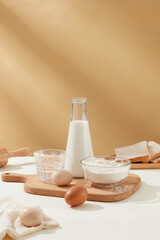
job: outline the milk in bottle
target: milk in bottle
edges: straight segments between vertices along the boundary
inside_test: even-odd
[[[87,103],[87,99],[85,98],[80,98],[76,97],[78,98],[72,98],[72,115],[70,123],[68,137],[66,150],[65,169],[66,169],[72,173],[73,177],[83,177],[83,171],[80,162],[81,159],[88,157],[93,156],[93,153],[91,139],[88,121],[87,118],[87,111],[86,107]]]

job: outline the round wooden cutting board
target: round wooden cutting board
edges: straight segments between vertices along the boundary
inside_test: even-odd
[[[141,181],[140,177],[138,175],[130,173],[127,179],[126,179],[118,185],[110,188],[101,188],[93,187],[91,183],[88,181],[84,179],[73,179],[71,183],[67,186],[59,187],[52,184],[47,184],[42,182],[37,176],[38,175],[27,175],[12,173],[4,173],[1,175],[2,181],[7,182],[23,182],[24,184],[24,190],[28,193],[42,195],[57,197],[64,197],[64,196],[66,192],[71,186],[75,185],[79,185],[83,186],[87,189],[88,193],[88,200],[95,201],[111,202],[116,201],[122,200],[127,198],[130,196],[140,187]]]

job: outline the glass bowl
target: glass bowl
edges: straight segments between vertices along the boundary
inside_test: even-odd
[[[52,182],[52,175],[54,171],[59,170],[64,168],[65,154],[66,153],[64,150],[52,149],[42,149],[44,150],[39,150],[34,152],[35,161],[36,165],[37,175],[43,182],[50,183]]]
[[[92,182],[92,186],[93,185],[97,187],[101,187],[105,188],[110,187],[117,185],[121,182],[127,178],[130,170],[131,163],[129,159],[120,157],[110,156],[96,156],[87,158],[81,160],[81,164],[84,172],[84,177]]]

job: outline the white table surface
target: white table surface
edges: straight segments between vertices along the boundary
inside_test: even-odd
[[[127,199],[118,202],[108,203],[88,201],[80,207],[70,208],[65,202],[63,198],[50,197],[30,194],[24,192],[23,187],[23,183],[7,183],[0,181],[0,194],[1,198],[5,196],[11,196],[29,206],[37,204],[42,208],[45,213],[56,220],[60,223],[60,228],[55,230],[52,229],[48,230],[44,230],[40,232],[23,238],[23,240],[29,239],[38,240],[46,239],[65,240],[136,240],[160,240],[160,170],[133,170],[130,172],[138,174],[141,177],[142,183],[138,191]],[[6,172],[14,172],[19,173],[32,174],[36,172],[35,168],[34,159],[33,157],[21,157],[19,158],[10,158],[6,167],[0,169],[1,173]]]

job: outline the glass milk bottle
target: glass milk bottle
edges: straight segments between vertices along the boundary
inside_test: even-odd
[[[83,177],[83,171],[80,162],[81,159],[91,156],[93,156],[93,152],[90,133],[88,121],[87,116],[87,98],[80,97],[76,97],[71,99],[72,105],[72,112],[70,124],[69,129],[67,145],[66,150],[65,169],[71,172],[74,178],[75,177]]]

